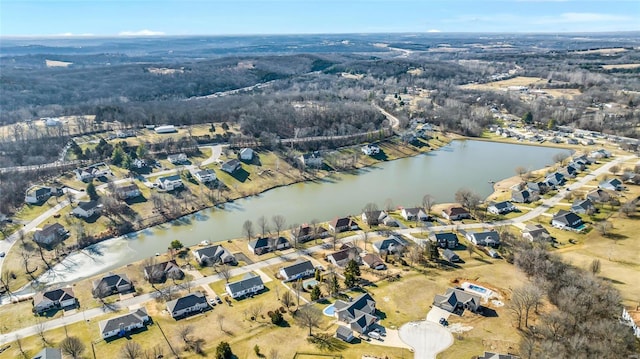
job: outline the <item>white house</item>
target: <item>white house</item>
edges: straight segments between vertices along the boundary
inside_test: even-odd
[[[470,242],[476,245],[481,246],[488,246],[497,247],[500,243],[500,237],[497,231],[484,231],[482,232],[467,232],[465,236]]]
[[[39,244],[46,246],[51,246],[60,242],[64,240],[67,236],[68,232],[61,224],[57,223],[53,223],[53,224],[46,226],[41,230],[34,232],[34,241]]]
[[[173,133],[178,131],[177,130],[174,125],[165,125],[163,126],[158,126],[154,128],[155,132],[159,134]]]
[[[213,170],[209,169],[204,169],[202,170],[198,170],[193,173],[193,175],[199,182],[204,183],[212,182],[216,180],[217,179],[217,175],[216,174]]]
[[[242,148],[239,153],[240,157],[241,160],[246,161],[252,161],[254,156],[254,151],[250,148]]]
[[[201,292],[195,292],[179,298],[168,302],[167,301],[166,306],[168,311],[174,319],[175,318],[181,317],[192,313],[199,312],[205,309],[210,308],[205,297]]]
[[[307,277],[312,275],[315,273],[315,269],[311,261],[307,260],[305,261],[299,262],[289,266],[282,268],[279,272],[284,281],[292,281],[301,278]]]
[[[33,299],[33,311],[36,313],[42,313],[50,309],[54,308],[58,309],[75,306],[77,304],[77,300],[71,287],[62,288],[36,293]]]
[[[102,205],[98,201],[94,200],[93,201],[83,202],[79,202],[77,207],[74,208],[71,213],[77,217],[88,218],[100,212]]]
[[[264,289],[264,285],[262,280],[260,276],[252,273],[248,273],[243,279],[234,282],[230,282],[225,285],[225,290],[231,297],[235,299],[244,296],[248,295],[255,294]]]
[[[306,153],[298,157],[299,162],[301,163],[302,167],[306,167],[319,168],[322,166],[323,162],[323,158],[319,151],[313,151],[315,152]]]
[[[51,188],[47,187],[31,187],[26,191],[25,198],[25,202],[29,204],[36,204],[41,203],[45,201],[51,197],[52,193]]]
[[[380,152],[380,148],[377,145],[373,144],[369,144],[362,147],[361,150],[364,154],[369,156],[378,154]]]
[[[84,168],[79,168],[74,171],[77,179],[81,181],[88,181],[94,178],[105,176],[110,173],[109,167],[104,163],[97,163]]]
[[[132,184],[121,186],[116,188],[115,193],[118,198],[122,200],[124,200],[137,197],[141,195],[141,192],[137,185],[133,183],[130,183]]]
[[[178,154],[172,154],[167,156],[167,160],[171,163],[174,164],[179,163],[183,163],[187,161],[188,157],[185,153],[180,153]]]
[[[405,220],[410,221],[415,220],[426,221],[428,220],[428,216],[422,208],[403,208],[401,211],[401,215]]]
[[[102,338],[107,339],[116,336],[121,337],[134,330],[144,328],[150,319],[146,310],[145,307],[130,311],[130,313],[104,320],[99,322],[99,327]]]
[[[167,176],[158,178],[156,181],[157,186],[162,189],[167,191],[171,191],[177,188],[183,187],[183,183],[179,175],[170,175],[172,176]]]
[[[496,215],[500,215],[516,211],[516,208],[511,202],[507,201],[501,201],[503,202],[494,203],[488,206],[487,209],[488,212]]]

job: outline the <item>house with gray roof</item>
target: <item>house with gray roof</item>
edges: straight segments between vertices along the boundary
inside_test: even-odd
[[[385,211],[377,210],[373,210],[375,211],[366,211],[362,213],[361,218],[363,222],[370,226],[377,225],[381,224],[388,215]]]
[[[594,204],[592,203],[590,199],[586,198],[588,199],[578,199],[574,201],[571,207],[571,211],[572,211],[579,214],[589,214],[594,213],[598,211]]]
[[[500,244],[500,237],[497,231],[482,231],[480,232],[467,232],[465,236],[472,243],[479,246],[485,246],[498,247]]]
[[[260,276],[256,274],[252,273],[247,273],[243,279],[234,282],[230,282],[225,285],[225,290],[232,298],[236,299],[244,296],[251,295],[255,294],[264,289],[264,284]]]
[[[540,224],[527,224],[522,231],[523,238],[527,239],[531,241],[550,241],[553,239],[547,229]]]
[[[550,174],[545,178],[545,182],[549,187],[554,188],[557,186],[561,186],[562,185],[566,182],[566,178],[565,177],[562,173],[558,172],[553,172],[555,173]]]
[[[444,248],[453,249],[457,247],[459,243],[457,235],[453,232],[441,232],[432,234],[431,238],[436,242],[439,247]]]
[[[406,246],[406,243],[402,240],[394,236],[391,236],[387,238],[373,243],[373,248],[376,253],[380,253],[385,250],[387,253],[396,253],[400,250]]]
[[[230,159],[222,164],[221,169],[221,170],[230,174],[232,174],[238,170],[242,168],[242,166],[241,162],[237,159]]]
[[[445,218],[453,221],[454,220],[470,219],[471,215],[469,211],[462,207],[458,206],[451,206],[442,211],[442,216]]]
[[[211,266],[218,263],[223,264],[232,264],[236,263],[236,257],[221,245],[213,245],[195,250],[193,250],[194,256],[201,266]]]
[[[386,269],[386,265],[382,259],[376,254],[370,253],[368,253],[362,257],[362,260],[369,268],[377,270],[384,270]]]
[[[511,202],[507,201],[501,201],[503,202],[499,202],[491,204],[487,207],[487,211],[490,213],[497,215],[501,215],[509,213],[517,210],[517,209]]]
[[[167,278],[180,279],[184,278],[184,272],[180,268],[174,260],[164,262],[151,265],[144,268],[144,274],[145,278],[151,283],[161,283],[165,282]]]
[[[598,188],[607,190],[616,191],[622,191],[624,190],[624,186],[622,182],[618,179],[616,178],[606,180],[602,181],[598,184]]]
[[[336,336],[336,338],[348,343],[352,342],[355,338],[351,329],[345,326],[341,325],[340,324],[336,330],[335,338]]]
[[[158,187],[159,188],[168,191],[172,191],[183,186],[184,185],[180,176],[181,175],[170,175],[172,176],[167,176],[159,177],[155,182]]]
[[[93,287],[93,291],[94,297],[105,297],[114,294],[127,292],[133,289],[133,285],[126,274],[113,274],[113,273],[100,279],[96,280],[92,283]]]
[[[450,312],[462,314],[465,310],[469,310],[472,312],[477,312],[481,305],[481,298],[479,295],[456,288],[448,288],[444,295],[436,295],[434,298],[433,305]]]
[[[37,204],[42,203],[49,199],[52,195],[52,189],[49,187],[31,187],[26,191],[25,196],[25,202],[29,204]]]
[[[102,338],[105,339],[111,338],[117,336],[122,337],[135,330],[144,328],[150,320],[146,308],[142,307],[120,316],[100,321],[99,326],[100,333]]]
[[[359,333],[365,333],[369,331],[370,327],[376,323],[378,319],[375,315],[376,311],[376,303],[369,293],[365,293],[349,302],[338,300],[334,303],[334,315],[341,321],[348,324],[351,329]]]
[[[53,223],[35,232],[33,238],[36,243],[45,247],[49,248],[53,247],[58,244],[65,240],[68,236],[68,232],[61,224],[57,223]]]
[[[340,232],[352,230],[358,230],[359,228],[356,222],[349,217],[343,217],[339,218],[336,218],[328,224],[330,230],[334,232]]]
[[[78,202],[78,205],[73,209],[71,213],[77,217],[85,218],[89,218],[95,215],[100,213],[102,206],[97,200],[92,200],[90,201]]]
[[[303,261],[296,263],[292,265],[281,268],[279,272],[284,281],[291,281],[311,276],[315,274],[315,268],[310,260],[303,260]]]
[[[277,238],[259,238],[248,242],[248,248],[253,254],[259,255],[271,252],[271,251],[287,249],[291,247],[290,243],[287,239],[283,237]]]
[[[115,190],[115,194],[118,199],[123,200],[124,200],[137,197],[141,195],[141,191],[135,183],[130,183],[130,184],[122,186],[117,187]]]
[[[195,313],[200,312],[206,309],[210,308],[208,304],[205,296],[200,292],[194,292],[180,298],[167,302],[166,305],[168,311],[174,319],[177,319],[184,316]]]
[[[405,220],[410,221],[415,221],[416,219],[420,221],[426,221],[430,218],[422,208],[417,207],[415,208],[404,208],[402,209],[400,214]]]
[[[580,217],[576,213],[564,210],[559,210],[553,217],[551,221],[552,226],[560,229],[574,231],[578,232],[582,231],[585,227],[584,223]]]
[[[478,359],[518,359],[519,357],[515,355],[509,354],[502,354],[490,352],[484,352],[483,356],[478,356]]]
[[[456,253],[449,249],[444,249],[442,252],[442,256],[448,261],[452,263],[459,262],[460,262],[460,258]]]
[[[343,246],[345,247],[335,252],[331,253],[326,256],[326,260],[334,265],[338,267],[345,267],[350,260],[355,260],[359,265],[361,262],[361,258],[359,255],[359,248],[354,246]]]
[[[594,203],[605,203],[610,202],[611,198],[615,196],[615,192],[603,189],[597,189],[588,193],[587,192],[586,198],[590,200]]]
[[[167,159],[170,163],[175,164],[183,163],[187,161],[188,157],[185,153],[180,153],[176,154],[172,154],[167,156]]]
[[[200,183],[207,183],[215,181],[217,179],[217,175],[216,174],[213,170],[209,169],[202,169],[194,172],[193,175]]]
[[[530,203],[535,201],[538,199],[538,195],[528,189],[525,189],[521,190],[512,190],[511,200],[512,202],[521,203]]]
[[[250,162],[252,161],[254,157],[254,153],[253,149],[249,148],[242,148],[239,152],[239,154],[240,160]]]
[[[61,349],[57,348],[52,348],[49,347],[45,348],[39,352],[33,357],[30,359],[62,359],[62,354]]]
[[[33,311],[38,314],[45,312],[51,309],[62,309],[70,307],[75,307],[78,303],[78,302],[71,287],[55,289],[36,293],[33,299]]]
[[[319,168],[322,166],[323,162],[323,158],[320,152],[318,151],[314,151],[312,152],[306,153],[298,157],[298,160],[302,167],[304,168],[308,167],[313,168]]]

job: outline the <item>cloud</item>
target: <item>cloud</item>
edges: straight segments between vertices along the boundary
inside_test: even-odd
[[[160,36],[165,35],[165,33],[160,31],[154,31],[146,29],[142,30],[136,31],[123,31],[118,34],[120,36]]]
[[[441,32],[441,30],[435,29],[431,29],[426,31],[428,32],[426,33],[437,33]]]
[[[53,35],[51,36],[60,37],[88,37],[95,36],[95,35],[91,33],[76,34],[69,32],[65,32],[67,33],[62,33]]]

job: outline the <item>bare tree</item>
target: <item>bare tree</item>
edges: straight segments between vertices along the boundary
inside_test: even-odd
[[[364,245],[364,249],[365,251],[367,250],[367,246],[369,239],[369,232],[368,232],[365,230],[363,230],[362,233],[362,237]]]
[[[363,207],[363,212],[371,212],[379,210],[378,206],[374,203],[370,202]]]
[[[455,198],[457,202],[471,211],[473,211],[479,204],[481,200],[479,195],[468,189],[464,188],[458,190],[455,194]]]
[[[312,306],[305,306],[296,312],[295,317],[294,317],[297,324],[301,327],[305,327],[309,329],[309,336],[313,335],[312,334],[312,329],[318,327],[320,323],[322,318],[322,314],[319,310]]]
[[[260,302],[256,302],[248,308],[249,313],[251,317],[253,320],[257,320],[258,316],[262,313],[263,309],[263,304]]]
[[[610,231],[613,227],[613,226],[610,221],[604,220],[596,223],[595,226],[598,231],[601,235],[606,236],[610,233]]]
[[[391,198],[387,198],[384,203],[385,210],[388,212],[393,210],[394,208],[394,204],[392,199]]]
[[[49,344],[45,336],[45,325],[43,321],[41,321],[38,317],[37,322],[37,323],[35,327],[38,335],[45,346]]]
[[[85,346],[78,337],[70,336],[72,337],[65,337],[60,344],[60,348],[64,354],[68,355],[73,359],[80,359],[85,349]]]
[[[542,297],[542,292],[536,285],[530,285],[519,288],[513,289],[511,300],[509,304],[509,309],[512,313],[517,318],[518,328],[521,328],[522,321],[524,320],[525,327],[528,327],[528,322],[531,311],[539,305]]]
[[[252,236],[253,238],[254,230],[252,221],[248,220],[246,220],[243,224],[243,233],[247,236],[248,240],[251,240]]]
[[[278,239],[280,236],[280,232],[284,229],[286,224],[286,220],[284,216],[280,215],[273,215],[272,220],[274,227],[277,232]]]
[[[293,299],[291,293],[288,291],[287,291],[283,293],[281,300],[283,304],[287,309],[293,305]]]
[[[610,167],[609,172],[615,175],[616,174],[620,171],[620,166],[618,165],[614,165]]]
[[[515,173],[523,179],[524,179],[524,175],[527,173],[527,169],[526,168],[522,166],[519,166],[515,168]]]
[[[629,201],[625,203],[620,207],[620,212],[624,214],[627,217],[629,217],[636,212],[637,207],[636,203],[632,201]]]
[[[25,351],[23,347],[21,339],[16,335],[16,344],[21,355],[24,359],[29,359],[29,357]]]
[[[272,348],[269,352],[269,359],[280,359],[279,353],[277,349],[276,348]]]
[[[181,325],[178,329],[178,334],[182,341],[186,344],[187,344],[192,340],[191,335],[192,335],[194,331],[194,327],[191,325]]]
[[[219,314],[216,316],[216,320],[219,326],[219,329],[224,332],[223,326],[225,317],[223,314]]]
[[[123,359],[138,359],[143,357],[143,351],[141,346],[137,343],[133,341],[129,341],[121,348],[120,353],[120,358]]]
[[[412,266],[416,263],[419,263],[423,261],[424,257],[423,253],[424,253],[423,249],[416,245],[410,247],[407,254],[407,259],[408,257],[411,266]]]
[[[590,271],[595,275],[597,275],[601,270],[601,263],[599,259],[593,259],[593,260],[590,265]]]
[[[565,161],[569,158],[569,154],[566,152],[562,152],[555,154],[553,157],[554,162],[559,163],[557,164],[563,165]]]
[[[228,282],[231,276],[231,267],[227,264],[226,263],[219,265],[215,266],[215,271],[223,277],[228,284]]]
[[[262,237],[263,238],[265,237],[267,232],[269,232],[269,228],[267,219],[263,216],[260,216],[257,220],[257,224],[260,229]]]

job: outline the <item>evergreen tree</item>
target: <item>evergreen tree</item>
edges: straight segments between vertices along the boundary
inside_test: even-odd
[[[87,185],[86,192],[89,196],[91,200],[97,200],[99,197],[93,182],[91,182]]]
[[[230,359],[234,356],[233,355],[230,345],[227,342],[223,341],[221,342],[220,342],[216,348],[216,359]]]
[[[121,165],[126,155],[124,151],[120,146],[116,146],[116,147],[113,151],[111,158],[111,161],[114,165],[119,166]]]
[[[321,297],[321,293],[322,294],[320,289],[318,285],[314,286],[310,294],[311,300],[313,301],[317,300]]]

